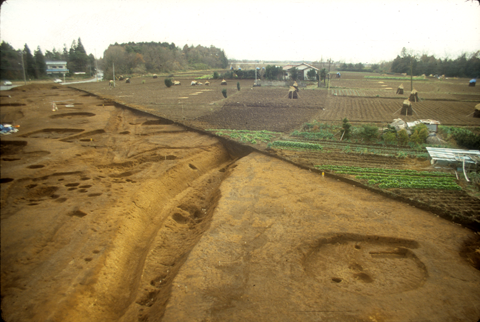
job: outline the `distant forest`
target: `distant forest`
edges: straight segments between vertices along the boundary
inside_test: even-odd
[[[406,73],[410,75],[411,68],[413,75],[444,75],[448,77],[470,77],[475,78],[480,76],[480,50],[470,54],[464,53],[455,59],[450,59],[446,58],[442,60],[434,57],[433,55],[429,56],[425,54],[418,56],[409,54],[405,48],[403,48],[401,54],[394,59],[391,66],[391,72],[396,73]]]
[[[439,59],[432,55],[416,55],[409,53],[407,49],[403,48],[400,54],[393,61],[373,64],[367,69],[362,63],[352,64],[348,64],[344,63],[337,67],[337,70],[344,71],[362,71],[382,73],[406,73],[410,75],[412,70],[414,76],[424,75],[444,75],[447,77],[468,77],[476,78],[480,76],[480,50],[470,54],[464,53],[455,59]]]
[[[25,67],[25,75],[27,79],[40,79],[46,77],[46,65],[45,61],[66,61],[70,73],[79,72],[84,72],[88,75],[95,74],[95,59],[93,54],[87,55],[86,51],[82,43],[80,38],[73,41],[69,50],[64,44],[63,51],[58,51],[54,48],[52,51],[46,50],[44,54],[39,46],[33,53],[26,43],[23,50],[16,50],[9,44],[3,41],[0,45],[0,79],[23,79],[22,58],[23,51],[23,63]]]
[[[106,79],[112,79],[113,67],[114,62],[116,74],[134,74],[172,72],[177,70],[223,68],[228,67],[228,60],[223,50],[215,47],[191,46],[184,45],[183,49],[178,47],[173,43],[132,43],[110,45],[104,53],[104,58],[97,61],[99,69],[103,69]],[[62,52],[55,49],[43,53],[40,46],[32,53],[27,44],[21,49],[16,49],[6,42],[0,43],[0,79],[23,79],[22,58],[23,51],[23,62],[27,79],[41,79],[46,77],[46,61],[66,61],[70,74],[77,72],[85,72],[87,76],[95,75],[95,58],[92,53],[88,55],[79,37],[69,48],[65,44]]]
[[[182,48],[178,47],[173,43],[169,44],[165,42],[161,43],[149,42],[136,43],[132,42],[125,44],[120,44],[110,45],[104,54],[102,66],[106,79],[112,79],[114,65],[116,75],[125,74],[138,74],[151,73],[174,72],[172,71],[191,69],[202,70],[214,68],[226,68],[228,65],[228,60],[223,50],[213,46],[205,47],[199,45],[195,47],[186,45]]]

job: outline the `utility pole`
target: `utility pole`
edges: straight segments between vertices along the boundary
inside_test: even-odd
[[[24,81],[24,85],[26,85],[26,77],[24,64],[23,51],[21,51],[22,64],[23,74]]]
[[[329,82],[328,89],[329,91],[330,85],[330,66],[332,61],[330,57],[328,60],[328,78]]]

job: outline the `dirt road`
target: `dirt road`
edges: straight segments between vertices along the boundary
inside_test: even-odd
[[[480,272],[459,254],[464,241],[475,236],[473,232],[426,212],[348,184],[324,177],[260,153],[242,154],[242,148],[225,146],[220,140],[138,111],[116,106],[110,102],[64,87],[31,85],[10,91],[2,100],[1,121],[19,124],[21,131],[1,139],[1,275],[2,317],[7,321],[295,321],[403,321],[414,320],[447,321],[476,321],[480,316]],[[51,111],[54,100],[59,111]]]

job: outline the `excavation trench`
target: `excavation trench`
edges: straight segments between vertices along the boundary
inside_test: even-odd
[[[249,148],[234,144],[227,147],[222,140],[193,131],[171,121],[116,104],[98,107],[98,99],[84,106],[89,119],[59,117],[63,114],[48,115],[48,126],[38,127],[40,116],[36,110],[22,107],[25,114],[20,135],[13,140],[2,140],[2,190],[2,314],[9,319],[29,320],[124,321],[146,320],[154,312],[155,319],[162,316],[170,294],[173,279],[195,245],[209,226],[216,206],[221,196],[219,188],[237,159],[249,153]],[[26,223],[26,228],[18,223]]]

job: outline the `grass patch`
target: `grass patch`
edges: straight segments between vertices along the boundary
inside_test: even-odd
[[[412,78],[409,76],[397,76],[393,77],[387,76],[364,76],[364,78],[369,79],[377,79],[396,80],[409,80]],[[428,81],[428,79],[424,79],[423,76],[414,76],[413,79],[416,80],[423,80]]]
[[[213,78],[213,74],[208,74],[194,78],[197,79],[211,79]]]

